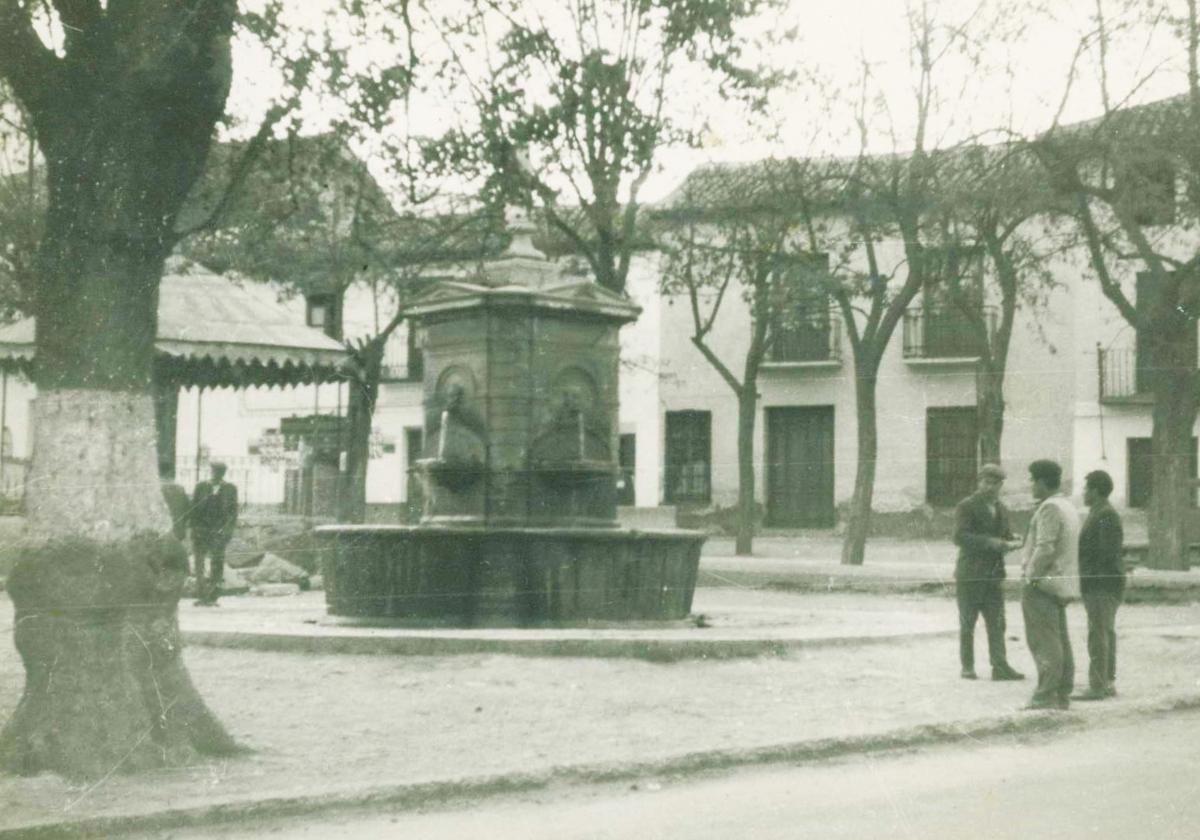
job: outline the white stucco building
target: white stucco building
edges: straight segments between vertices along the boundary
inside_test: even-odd
[[[1069,492],[1078,493],[1085,473],[1100,467],[1113,474],[1117,506],[1144,506],[1149,489],[1150,400],[1138,372],[1135,332],[1103,295],[1083,253],[1068,251],[1049,263],[1054,286],[1039,305],[1018,306],[1007,362],[1003,462],[1009,473],[1008,494],[1017,507],[1028,501],[1024,468],[1035,458],[1051,458],[1063,464]],[[660,254],[643,250],[633,260],[626,291],[642,311],[639,319],[621,331],[620,429],[621,503],[640,507],[681,506],[707,510],[733,507],[737,494],[737,401],[731,389],[692,343],[692,317],[686,297],[662,294]],[[829,313],[768,360],[761,374],[755,435],[756,493],[770,527],[834,528],[853,491],[857,457],[854,368],[847,330],[834,306]],[[880,366],[877,395],[879,440],[874,506],[880,514],[922,512],[950,505],[973,487],[978,455],[976,360],[962,342],[936,338],[931,312],[919,296],[895,330]],[[282,388],[184,390],[179,397],[176,442],[177,478],[189,487],[206,461],[223,459],[250,505],[303,507],[296,494],[328,502],[336,482],[337,452],[318,450],[294,430],[315,415],[345,415],[348,384]],[[402,323],[390,340],[374,423],[377,431],[368,472],[368,502],[379,519],[408,515],[420,489],[408,476],[414,460],[421,456],[423,415],[419,339]],[[390,305],[365,285],[352,286],[340,302],[324,294],[280,300],[296,322],[349,339],[373,335],[390,316]],[[7,375],[1,404],[7,460],[18,462],[29,456],[28,406],[34,390],[17,376]],[[742,295],[731,293],[724,302],[707,342],[733,369],[742,367],[750,320]],[[1195,234],[1168,223],[1154,230],[1185,254]],[[1116,266],[1131,301],[1139,295],[1138,265],[1129,260]],[[902,266],[904,254],[898,242],[880,242],[881,258]],[[7,486],[19,480],[18,470],[0,474]],[[256,293],[278,298],[278,291],[262,285]],[[300,476],[302,462],[316,467]]]

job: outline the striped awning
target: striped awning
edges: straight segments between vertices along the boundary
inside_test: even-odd
[[[272,290],[261,283],[212,273],[198,264],[179,258],[171,258],[161,283],[158,312],[157,375],[179,386],[227,387],[280,386],[336,381],[348,354],[340,343],[299,320],[296,313],[276,300]],[[34,358],[35,321],[30,318],[0,327],[0,366],[27,372]]]

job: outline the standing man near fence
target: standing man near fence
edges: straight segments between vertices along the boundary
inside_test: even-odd
[[[959,549],[955,570],[956,593],[960,622],[960,659],[962,679],[976,679],[974,660],[974,632],[979,616],[983,615],[993,680],[1019,680],[1025,677],[1008,664],[1004,636],[1006,626],[1002,584],[1005,577],[1004,554],[1020,546],[1011,533],[1007,511],[998,496],[1006,475],[998,464],[985,464],[979,470],[977,491],[957,505],[954,540]]]
[[[1060,491],[1062,469],[1058,463],[1048,460],[1036,460],[1029,467],[1033,495],[1038,504],[1031,520],[1024,550],[1022,606],[1027,642],[1037,666],[1038,678],[1036,689],[1026,709],[1067,709],[1074,681],[1074,661],[1067,628],[1066,604],[1080,597],[1078,558],[1080,525],[1076,508]]]
[[[216,606],[223,578],[225,549],[232,537],[238,514],[238,496],[236,486],[224,480],[226,465],[214,461],[211,465],[211,481],[199,482],[195,487],[189,521],[191,528],[198,599],[195,604],[205,606]],[[209,575],[205,576],[205,558],[209,559]]]

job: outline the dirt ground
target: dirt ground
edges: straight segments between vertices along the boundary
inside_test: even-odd
[[[325,656],[192,648],[185,652],[190,670],[203,695],[236,736],[256,752],[249,757],[135,777],[114,775],[91,787],[70,786],[51,776],[28,779],[0,778],[0,829],[71,816],[140,812],[266,796],[308,795],[358,787],[471,777],[587,763],[634,762],[705,750],[741,748],[819,738],[877,733],[921,724],[963,721],[1005,713],[1024,703],[1031,684],[959,680],[954,639],[937,639],[860,647],[814,649],[780,657],[658,664],[641,661],[485,656],[429,657]],[[1120,617],[1119,704],[1132,705],[1175,693],[1200,691],[1200,606],[1127,606]],[[24,675],[10,642],[0,642],[0,719],[6,719],[19,697]],[[879,596],[770,594],[773,598],[809,599],[823,608],[880,609]],[[954,627],[954,603],[948,599],[897,599],[895,607],[939,612]],[[1083,610],[1074,608],[1071,621],[1082,681],[1085,664]],[[1010,641],[1011,660],[1021,671],[1033,670],[1024,642]],[[1018,610],[1009,605],[1010,636],[1021,636]],[[0,633],[10,639],[11,611]]]

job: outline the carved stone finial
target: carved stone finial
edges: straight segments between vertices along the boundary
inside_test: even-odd
[[[532,236],[538,231],[538,227],[523,208],[512,208],[506,212],[506,226],[512,237],[501,258],[521,258],[541,260],[545,260],[547,256],[532,243]]]

